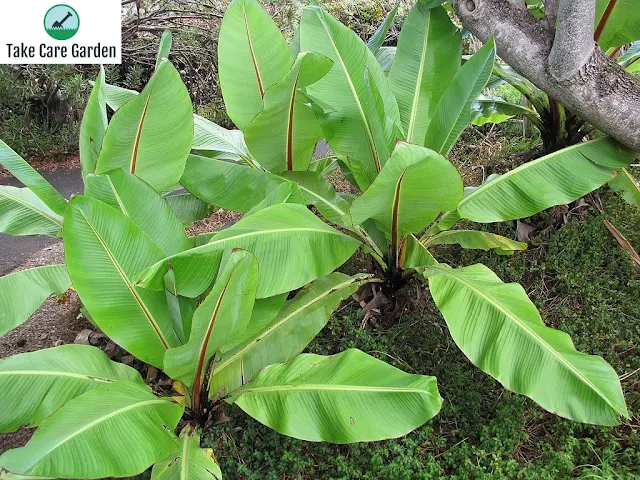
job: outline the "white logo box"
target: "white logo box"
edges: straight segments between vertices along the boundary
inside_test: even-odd
[[[2,12],[0,16],[0,64],[121,64],[121,0],[32,0],[12,1],[2,0]],[[44,20],[47,13],[52,7],[59,4],[68,5],[79,18],[79,28],[73,37],[66,40],[56,40],[47,33]],[[75,24],[76,18],[70,18],[71,23]]]

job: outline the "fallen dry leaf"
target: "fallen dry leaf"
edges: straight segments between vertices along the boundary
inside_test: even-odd
[[[525,223],[518,220],[517,222],[516,237],[518,241],[527,243],[531,241],[531,236],[536,230],[536,228],[530,225]]]
[[[602,219],[606,227],[616,240],[621,248],[627,251],[630,255],[632,260],[640,270],[640,256],[629,242],[619,230],[607,219]]]

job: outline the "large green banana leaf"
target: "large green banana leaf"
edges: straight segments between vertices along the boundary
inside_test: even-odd
[[[442,401],[434,377],[406,373],[358,350],[352,349],[336,355],[326,356],[307,354],[300,355],[287,364],[277,364],[267,367],[248,384],[239,390],[232,401],[255,419],[283,434],[309,441],[326,441],[336,443],[349,443],[363,441],[372,441],[399,437],[422,425],[440,411]]]
[[[247,212],[267,197],[269,193],[286,180],[264,171],[225,161],[198,156],[190,155],[180,182],[188,191],[203,201],[231,211]]]
[[[622,169],[614,179],[608,183],[610,187],[624,199],[628,203],[636,207],[640,208],[640,188],[638,183],[627,169]]]
[[[177,296],[168,290],[166,292],[168,306],[174,328],[181,343],[185,343],[188,341],[191,331],[192,320],[194,313],[198,306],[198,299],[194,299],[185,297]]]
[[[458,211],[462,217],[477,222],[486,223],[525,218],[552,206],[566,204],[578,199],[614,178],[617,171],[631,163],[635,154],[611,139],[603,138],[597,140],[572,146],[525,164],[501,176],[477,189],[463,199],[458,206]]]
[[[360,242],[335,230],[319,219],[304,206],[284,203],[271,206],[244,218],[231,227],[216,234],[208,244],[162,260],[141,274],[139,284],[145,288],[164,289],[163,277],[171,265],[175,275],[178,293],[190,297],[198,296],[209,286],[217,271],[222,254],[226,250],[236,248],[245,249],[255,254],[260,266],[257,298],[270,297],[299,288],[309,282],[328,274],[344,263],[359,248]]]
[[[228,130],[198,115],[194,115],[194,137],[192,149],[198,151],[213,151],[221,154],[218,158],[225,160],[235,161],[246,160],[250,155],[242,132],[238,130]]]
[[[429,124],[434,114],[437,105],[442,95],[449,86],[460,67],[461,55],[461,36],[459,30],[452,22],[443,7],[429,8],[427,0],[418,0],[405,21],[399,37],[395,59],[389,73],[389,82],[398,103],[402,123],[408,143],[423,145]]]
[[[309,6],[304,9],[301,24],[301,45],[303,51],[313,51],[325,55],[334,62],[333,67],[325,77],[306,89],[312,100],[328,105],[331,110],[318,116],[326,138],[334,153],[344,161],[355,176],[362,191],[370,185],[389,157],[400,126],[400,119],[397,104],[387,80],[373,54],[355,33],[317,6]],[[390,128],[381,121],[381,110],[386,118],[394,128]],[[371,94],[375,88],[380,95]]]
[[[173,327],[164,292],[148,291],[135,286],[134,281],[143,270],[164,258],[162,251],[131,219],[104,203],[85,196],[73,198],[65,217],[64,238],[65,257],[70,276],[80,298],[98,327],[115,342],[140,359],[161,369],[165,349],[180,344]]]
[[[304,205],[306,205],[306,201],[299,187],[295,183],[287,182],[277,186],[264,200],[247,212],[245,216],[249,216],[261,210],[276,204],[289,203]]]
[[[254,255],[244,250],[237,250],[232,254],[207,297],[194,313],[190,338],[186,344],[166,351],[164,362],[164,371],[172,378],[181,380],[189,387],[195,384],[199,390],[209,361],[217,353],[234,347],[243,340],[252,312],[258,281],[258,264]],[[200,392],[194,390],[194,397]]]
[[[170,30],[165,30],[162,35],[159,44],[158,53],[157,51],[155,68],[157,69],[160,65],[163,59],[166,58],[168,59],[169,55],[172,45],[172,35]]]
[[[377,51],[375,55],[378,62],[380,66],[384,73],[388,74],[390,71],[394,62],[397,51],[397,47],[388,46],[384,46]]]
[[[281,177],[296,183],[299,187],[307,203],[316,207],[318,211],[327,221],[340,225],[347,226],[351,225],[350,219],[347,215],[350,208],[349,202],[336,193],[334,187],[324,178],[320,174],[311,171],[307,172],[284,172]]]
[[[408,234],[418,232],[436,219],[439,213],[453,209],[463,196],[463,188],[462,179],[453,165],[445,158],[433,151],[420,146],[399,142],[390,159],[369,189],[351,204],[351,215],[353,222],[359,224],[370,218],[374,219],[389,239],[396,235],[398,240]]]
[[[0,403],[4,406],[0,411],[0,432],[8,432],[16,430],[24,425],[37,426],[68,401],[92,389],[104,384],[120,380],[127,380],[144,384],[140,375],[134,368],[110,361],[100,349],[84,345],[64,345],[58,347],[17,355],[0,360]]]
[[[526,116],[530,119],[537,117],[536,112],[529,108],[524,106],[511,103],[500,98],[493,98],[480,95],[476,101],[471,106],[473,124],[477,126],[482,126],[488,123],[496,124],[501,123],[515,116],[522,115]]]
[[[58,215],[63,215],[67,206],[67,200],[42,176],[4,142],[0,139],[0,164],[22,183],[40,198],[49,209]]]
[[[421,274],[425,271],[425,267],[438,264],[437,260],[432,255],[423,244],[413,235],[409,235],[404,240],[400,258],[398,263],[401,268],[405,270],[413,269]]]
[[[193,114],[190,96],[177,71],[172,64],[164,60],[142,92],[119,109],[112,119],[105,135],[101,152],[96,165],[96,173],[101,174],[117,168],[123,168],[139,176],[158,191],[171,187],[179,182],[193,141]]]
[[[372,52],[375,55],[384,43],[391,27],[392,27],[400,4],[400,0],[398,0],[392,9],[385,18],[368,41],[367,46]]]
[[[200,437],[190,429],[186,429],[181,435],[179,448],[171,455],[164,460],[155,464],[150,475],[152,480],[222,480],[222,474],[220,469],[213,457],[213,453],[211,449],[204,449],[200,447]]]
[[[623,55],[616,58],[616,62],[624,69],[629,73],[633,73],[640,70],[640,39],[634,42],[627,48]]]
[[[235,161],[241,160],[249,155],[242,132],[235,130],[228,130],[194,113],[193,117],[194,123],[194,137],[192,145],[192,150],[219,152],[224,159]],[[123,105],[137,96],[138,92],[107,84],[106,85],[106,102],[115,112]]]
[[[30,189],[1,185],[0,190],[0,232],[15,236],[32,235],[59,236],[62,226],[62,217],[55,213]]]
[[[313,110],[309,105],[309,100],[301,90],[324,76],[332,68],[332,62],[326,57],[317,53],[303,52],[298,57],[292,68],[285,77],[267,91],[264,97],[264,108],[244,130],[245,139],[250,151],[262,166],[273,173],[278,173],[285,170],[306,170],[314,153],[316,143],[324,137]]]
[[[468,267],[453,269],[445,265],[433,266],[428,269],[437,274],[429,277],[429,284],[432,295],[446,321],[454,341],[475,365],[495,378],[508,389],[528,396],[548,411],[576,421],[607,425],[617,425],[619,415],[629,416],[618,377],[614,371],[601,357],[584,354],[576,351],[567,333],[545,327],[536,308],[519,284],[505,284],[486,266],[478,264]]]
[[[317,280],[296,295],[292,300],[288,301],[275,318],[269,315],[253,316],[248,328],[245,342],[226,353],[213,366],[208,386],[210,398],[226,396],[249,381],[263,368],[271,364],[287,362],[302,351],[325,326],[331,314],[339,305],[341,301],[354,293],[370,277],[366,275],[350,276],[335,272],[325,277]]]
[[[84,112],[82,120],[79,138],[79,150],[83,176],[94,172],[95,168],[101,149],[108,123],[106,108],[105,73],[102,67],[101,68],[91,93]]]
[[[500,253],[511,253],[515,251],[527,250],[527,244],[515,241],[505,237],[487,232],[468,230],[452,230],[439,233],[425,241],[425,246],[442,244],[447,245],[456,244],[466,249],[496,250]]]
[[[189,193],[178,194],[168,195],[164,197],[165,202],[171,209],[183,225],[188,226],[199,220],[206,218],[217,208],[201,200]]]
[[[146,386],[124,381],[102,385],[71,400],[45,420],[25,447],[7,451],[0,458],[0,463],[8,471],[19,474],[75,479],[89,479],[109,477],[127,477],[137,475],[175,451],[178,446],[173,430],[182,416],[183,407],[167,400],[156,397]]]
[[[177,254],[190,248],[191,244],[181,223],[173,211],[160,195],[150,186],[138,177],[122,169],[118,169],[103,175],[90,175],[86,177],[85,195],[95,198],[120,211],[127,216],[150,237],[166,256]]]
[[[0,480],[56,480],[51,477],[47,477],[18,475],[12,473],[5,470],[0,466]]]
[[[238,128],[243,130],[263,108],[263,99],[266,93],[271,87],[284,78],[293,63],[293,56],[276,24],[256,0],[233,0],[227,8],[220,30],[218,46],[218,67],[221,87],[228,115]]]
[[[127,89],[109,84],[105,84],[105,100],[107,104],[113,111],[117,111],[124,105],[135,98],[139,93],[136,91]]]
[[[624,45],[640,39],[640,10],[637,3],[633,0],[596,0],[595,33],[596,40],[601,48],[606,51],[607,49]]]
[[[54,293],[61,295],[69,289],[71,284],[65,265],[48,265],[50,266],[39,267],[23,270],[0,277],[0,337],[4,334],[26,321],[32,313],[36,311],[49,296]]]
[[[471,108],[490,78],[495,60],[495,43],[492,37],[487,43],[470,58],[457,72],[451,83],[442,95],[434,112],[426,133],[425,145],[444,155],[448,154],[462,132],[469,124],[473,120]]]

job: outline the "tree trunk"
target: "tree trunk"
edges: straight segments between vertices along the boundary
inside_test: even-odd
[[[597,45],[587,46],[576,52],[576,56],[584,56],[576,72],[561,79],[551,74],[550,58],[555,35],[547,19],[537,19],[528,12],[522,0],[453,0],[454,7],[464,26],[484,42],[492,36],[496,39],[498,55],[518,72],[576,114],[633,150],[640,151],[640,84],[603,53]],[[561,41],[568,35],[559,35],[559,41],[554,50],[554,64],[564,54],[571,50],[571,45],[562,45]],[[558,24],[564,21],[561,7],[558,17]],[[585,0],[563,0],[569,2],[581,3]],[[569,31],[576,31],[574,24]],[[575,64],[568,68],[576,68]]]

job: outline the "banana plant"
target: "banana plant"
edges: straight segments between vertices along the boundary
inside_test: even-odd
[[[0,465],[12,474],[49,478],[93,478],[134,475],[153,465],[153,478],[185,477],[187,469],[220,477],[214,458],[199,446],[199,439],[223,404],[230,403],[283,434],[312,441],[352,442],[391,438],[406,434],[436,414],[441,404],[434,378],[407,374],[355,350],[328,357],[301,353],[341,301],[369,281],[396,288],[413,275],[426,282],[457,344],[472,362],[511,390],[528,396],[547,410],[576,421],[612,425],[628,414],[618,376],[602,358],[577,352],[566,334],[547,327],[520,285],[505,284],[483,265],[454,268],[438,262],[430,247],[449,243],[506,253],[526,248],[522,243],[488,233],[451,228],[461,219],[485,223],[521,218],[581,196],[616,177],[634,156],[611,140],[603,139],[562,150],[473,188],[464,188],[459,174],[445,157],[473,117],[473,105],[491,75],[496,54],[492,40],[461,66],[459,33],[441,7],[420,0],[409,14],[411,28],[401,33],[395,65],[386,76],[369,46],[316,5],[305,8],[300,30],[301,51],[295,59],[269,16],[255,0],[233,0],[224,17],[219,45],[221,84],[230,116],[241,130],[227,131],[181,108],[185,95],[162,47],[154,77],[140,94],[107,86],[102,73],[95,84],[82,125],[84,194],[68,202],[3,143],[0,160],[39,201],[13,195],[0,214],[16,233],[62,235],[67,265],[1,277],[4,313],[0,330],[8,331],[23,322],[46,296],[74,287],[95,324],[124,349],[174,379],[174,391],[155,394],[144,386],[137,372],[108,360],[92,347],[65,346],[0,361],[0,391],[17,405],[6,412],[4,430],[30,425],[39,427],[27,446],[0,456]],[[188,237],[176,213],[192,199],[246,214],[232,227],[203,236]],[[359,247],[372,254],[382,275],[334,273]],[[352,195],[338,194],[324,176],[337,165],[362,193]],[[324,136],[335,155],[312,162],[313,146]],[[190,193],[172,206],[166,193],[182,186]],[[6,308],[33,288],[38,297]],[[16,403],[15,392],[35,394],[34,401]],[[441,69],[446,86],[434,85],[433,69]],[[174,109],[183,117],[180,128],[168,112]],[[33,214],[26,220],[12,208],[25,208]],[[106,104],[117,112],[106,126]],[[182,418],[187,422],[178,439],[174,431]],[[260,136],[268,139],[269,149],[257,144]]]
[[[474,364],[500,381],[508,389],[529,396],[547,410],[578,421],[611,425],[628,415],[618,377],[604,359],[577,352],[565,334],[545,327],[536,308],[519,285],[503,283],[484,265],[454,268],[439,263],[432,250],[435,245],[450,244],[495,251],[502,254],[526,249],[526,244],[486,232],[453,228],[462,218],[482,224],[525,218],[547,208],[575,200],[617,177],[632,160],[634,154],[607,137],[560,150],[496,178],[492,176],[481,186],[464,188],[461,177],[446,157],[466,126],[479,118],[477,102],[495,67],[495,48],[492,39],[463,64],[461,58],[461,35],[441,5],[419,0],[408,15],[387,75],[376,59],[381,50],[378,40],[365,44],[355,34],[316,5],[304,8],[299,35],[300,48],[288,49],[276,27],[254,0],[233,0],[223,21],[219,47],[222,89],[229,114],[245,138],[251,162],[229,161],[225,151],[191,152],[181,182],[188,191],[204,201],[249,214],[240,222],[252,227],[260,223],[265,232],[280,225],[266,211],[298,204],[312,206],[327,223],[340,226],[373,257],[386,288],[396,289],[414,275],[426,282],[459,347]],[[171,265],[178,291],[197,295],[206,286],[188,275],[191,263],[206,276],[206,260],[217,255],[216,238],[224,243],[226,235],[214,237],[211,243],[167,259],[142,273],[139,285],[159,291]],[[332,159],[309,160],[318,125],[345,177],[352,182],[358,194],[338,194],[322,174]],[[270,150],[254,147],[255,138],[268,138]],[[487,98],[486,113],[503,108]],[[235,71],[252,81],[233,82]],[[307,148],[291,148],[307,142]],[[274,80],[276,67],[281,80]],[[290,52],[300,50],[295,60]]]
[[[178,261],[165,272],[160,290],[142,288],[137,280],[141,272],[167,259],[195,249],[175,213],[153,186],[127,170],[115,169],[105,174],[87,174],[85,193],[64,204],[62,233],[66,264],[21,271],[1,278],[2,334],[21,324],[50,293],[74,288],[96,326],[135,357],[164,371],[174,381],[171,391],[151,391],[134,368],[109,360],[99,348],[81,345],[67,345],[0,359],[0,400],[5,407],[0,415],[0,432],[11,432],[25,425],[38,428],[25,447],[5,452],[0,458],[0,465],[8,475],[44,478],[94,478],[135,476],[153,465],[152,478],[223,478],[212,451],[200,448],[200,435],[207,430],[225,405],[235,405],[263,423],[284,434],[305,440],[344,443],[400,437],[423,424],[440,410],[441,400],[434,377],[407,374],[355,349],[327,357],[300,353],[325,325],[334,309],[362,285],[377,280],[370,273],[351,276],[331,272],[357,249],[358,242],[324,224],[300,205],[275,204],[256,211],[257,220],[281,221],[272,236],[246,222],[255,216],[251,215],[228,230],[215,234],[217,259],[208,258],[209,272],[202,292],[187,288],[182,296],[185,266]],[[290,249],[291,244],[299,245],[304,259]],[[242,244],[247,237],[255,237],[258,242]],[[180,422],[180,437],[174,432]],[[297,290],[287,301],[290,289]]]
[[[141,94],[128,95],[108,124],[106,110],[108,94],[102,70],[97,78],[82,122],[81,151],[85,193],[68,201],[6,144],[0,143],[0,163],[25,185],[24,189],[1,188],[0,228],[13,235],[48,235],[62,237],[66,263],[18,271],[0,278],[0,336],[21,325],[49,295],[75,290],[95,326],[136,358],[163,371],[173,381],[170,389],[146,386],[138,370],[111,360],[97,347],[68,345],[17,355],[0,361],[0,432],[12,432],[24,426],[38,427],[27,446],[2,453],[0,475],[4,478],[94,478],[134,476],[153,466],[152,479],[223,477],[212,450],[200,448],[200,437],[215,422],[225,405],[234,405],[283,434],[311,441],[345,443],[402,437],[437,414],[442,403],[434,377],[406,373],[355,349],[327,357],[302,353],[340,303],[366,283],[381,281],[370,274],[347,275],[333,272],[359,248],[361,242],[334,229],[308,210],[293,181],[278,187],[231,228],[197,237],[186,236],[185,219],[203,214],[201,202],[190,194],[175,194],[197,138],[210,147],[214,136],[194,136],[194,121],[185,88],[171,63],[159,56],[156,72]],[[166,56],[171,38],[165,34],[160,51]],[[308,68],[306,60],[299,63],[301,75]],[[238,139],[229,133],[227,146]],[[309,56],[313,65],[319,57]]]

